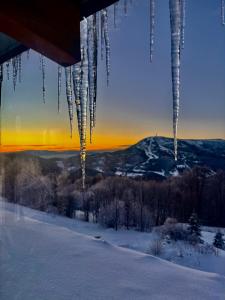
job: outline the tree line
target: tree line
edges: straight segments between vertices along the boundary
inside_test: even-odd
[[[225,227],[225,172],[221,170],[213,173],[206,168],[200,167],[196,167],[185,172],[181,176],[171,177],[162,181],[144,180],[140,178],[134,179],[126,177],[106,177],[102,174],[87,178],[87,187],[85,191],[82,191],[80,178],[78,178],[66,170],[59,172],[55,170],[48,172],[40,164],[38,159],[30,158],[19,158],[15,156],[13,159],[5,158],[1,166],[1,173],[4,174],[2,184],[2,194],[9,201],[44,211],[57,213],[72,218],[76,217],[78,213],[82,213],[84,220],[89,221],[97,222],[105,226],[117,229],[124,226],[127,229],[134,228],[141,231],[148,231],[154,226],[162,225],[167,218],[174,218],[181,222],[187,222],[194,211],[200,219],[202,225]]]

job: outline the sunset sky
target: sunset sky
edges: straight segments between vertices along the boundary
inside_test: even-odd
[[[115,30],[112,25],[110,30],[111,50],[111,65],[110,86],[106,87],[105,62],[100,61],[99,66],[97,112],[97,126],[94,133],[94,140],[92,145],[88,145],[88,149],[107,149],[118,148],[132,144],[145,137],[157,134],[165,136],[172,136],[172,104],[170,58],[170,37],[168,1],[162,0],[157,0],[157,6],[154,59],[152,64],[149,63],[149,23],[148,0],[137,0],[135,5],[129,9],[128,16],[120,18],[119,29]],[[179,138],[225,138],[225,26],[221,26],[220,13],[220,1],[210,0],[189,0],[186,5],[187,12],[185,38],[185,48],[182,56],[181,89],[181,103],[179,133]],[[31,51],[29,61],[24,53],[23,59],[22,83],[17,85],[16,92],[13,91],[12,79],[3,83],[3,103],[2,136],[3,150],[44,149],[78,149],[79,145],[76,125],[72,140],[70,137],[66,98],[63,92],[61,99],[62,107],[60,115],[57,111],[57,65],[48,60],[46,69],[46,105],[42,101],[42,88],[39,55]]]

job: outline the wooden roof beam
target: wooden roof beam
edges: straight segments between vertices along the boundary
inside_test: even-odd
[[[80,20],[109,5],[117,1],[114,0],[64,0],[60,3],[54,0],[7,0],[1,3],[0,16],[0,32],[3,32],[17,41],[21,43],[10,53],[8,50],[5,57],[0,57],[1,64],[5,60],[7,60],[29,48],[30,48],[42,54],[56,62],[64,66],[68,66],[80,61]]]
[[[61,5],[54,0],[28,0],[8,0],[1,3],[0,16],[0,31],[1,31],[20,42],[27,47],[37,51],[60,64],[65,66],[73,64],[80,60],[80,7],[79,3],[68,0],[64,0]]]

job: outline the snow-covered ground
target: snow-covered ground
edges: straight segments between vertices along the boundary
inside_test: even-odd
[[[225,299],[225,256],[222,250],[218,256],[212,255],[206,255],[198,262],[199,268],[211,272],[205,272],[182,266],[145,254],[156,237],[154,233],[143,233],[132,231],[115,231],[101,228],[97,225],[50,215],[29,209],[1,202],[0,220],[2,221],[0,225],[0,300],[57,300],[90,299],[94,300],[107,299],[157,299],[201,299],[208,300]],[[188,258],[182,257],[185,262],[176,261],[176,245],[169,245],[165,255],[171,255],[170,259],[179,263],[189,265]],[[213,238],[213,233],[204,233],[208,241]],[[190,257],[194,255],[192,249]],[[183,260],[178,254],[179,260]]]

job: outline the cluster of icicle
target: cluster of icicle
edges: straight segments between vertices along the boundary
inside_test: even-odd
[[[12,76],[13,88],[15,92],[17,81],[21,82],[22,72],[22,54],[20,54],[6,62],[6,71],[8,81],[10,78],[10,64],[12,67]],[[0,146],[2,142],[2,131],[1,120],[2,102],[2,87],[4,75],[4,64],[1,64],[0,67]]]
[[[99,32],[101,32],[101,47],[102,51],[105,49],[107,84],[109,83],[110,67],[110,46],[108,28],[108,13],[107,9],[103,9],[99,14],[94,14],[81,22],[81,62],[71,67],[65,68],[66,86],[66,92],[70,122],[71,136],[73,131],[74,104],[77,117],[80,145],[81,171],[82,173],[82,187],[85,188],[85,172],[86,152],[87,126],[88,111],[89,109],[90,138],[90,142],[92,142],[92,136],[96,121],[96,110],[97,88],[97,77],[98,55],[98,50]],[[59,67],[58,72],[58,80],[59,86],[58,91],[60,91],[61,71]]]
[[[97,75],[98,59],[99,45],[100,43],[101,55],[102,60],[105,56],[106,71],[107,85],[109,85],[110,67],[110,49],[108,8],[104,8],[100,12],[86,18],[81,23],[80,33],[81,35],[81,62],[71,67],[65,68],[66,88],[66,92],[70,124],[71,137],[73,132],[74,110],[75,105],[80,142],[80,151],[82,180],[82,187],[85,188],[85,173],[86,149],[88,115],[89,110],[90,142],[92,141],[93,130],[96,124],[96,111],[97,89]],[[58,66],[58,111],[60,111],[60,103],[62,67]],[[117,27],[118,1],[114,5],[114,26]],[[128,6],[128,1],[124,0],[124,12],[127,16]],[[42,71],[44,68],[43,59],[42,57],[41,65]],[[45,90],[44,87],[44,70],[43,73],[43,94]],[[133,2],[130,0],[130,5]]]
[[[10,64],[12,67],[12,76],[13,88],[15,92],[17,82],[19,81],[21,84],[22,70],[22,54],[20,54],[18,55],[6,62],[6,71],[8,81],[10,78]],[[0,87],[2,86],[4,69],[4,64],[0,65]],[[1,102],[1,98],[0,100]]]
[[[82,21],[80,30],[81,38],[81,61],[75,65],[65,68],[66,90],[66,94],[70,124],[70,132],[71,138],[73,133],[74,116],[74,112],[76,113],[77,119],[80,142],[81,172],[82,172],[82,187],[85,188],[85,173],[86,147],[88,116],[88,111],[89,109],[90,139],[90,143],[92,140],[93,130],[96,124],[96,111],[97,89],[97,71],[98,61],[99,43],[101,48],[101,58],[105,58],[107,85],[109,85],[110,67],[110,48],[108,16],[108,9],[105,8]],[[14,91],[15,91],[17,82],[21,82],[22,64],[22,54],[20,54],[6,62],[6,66],[7,78],[10,79],[10,72],[12,72],[12,78]],[[42,93],[43,101],[45,104],[46,95],[45,78],[46,68],[45,57],[40,54],[40,68],[42,76]],[[58,112],[60,112],[61,107],[60,103],[62,86],[62,75],[63,67],[58,66]],[[116,2],[114,8],[114,24],[117,25],[118,2]],[[3,79],[3,65],[0,65],[0,93]],[[128,6],[127,1],[124,1],[124,13],[127,14]],[[29,49],[27,52],[27,59],[29,59]],[[12,71],[9,70],[12,66]]]

